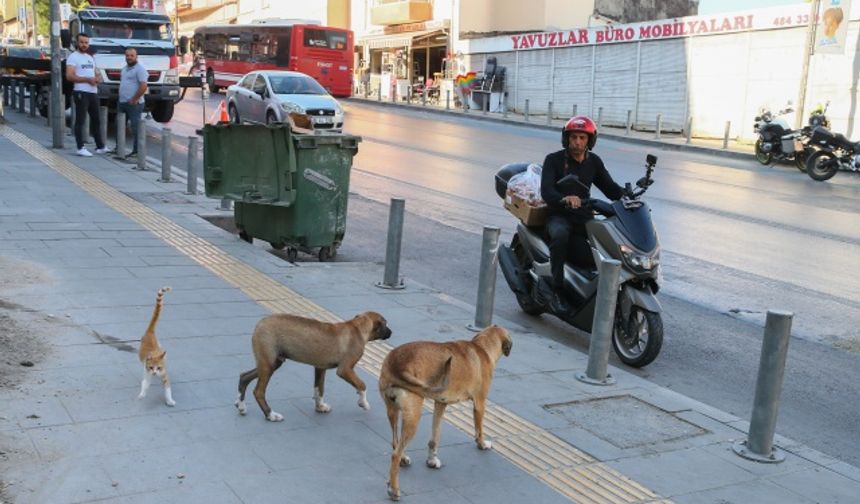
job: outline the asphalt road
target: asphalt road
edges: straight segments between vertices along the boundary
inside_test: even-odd
[[[618,182],[635,181],[643,174],[645,153],[653,152],[660,158],[655,175],[657,182],[646,195],[662,242],[664,327],[666,335],[662,353],[652,365],[636,372],[654,382],[744,418],[750,415],[764,319],[767,309],[785,309],[795,314],[777,432],[855,465],[860,465],[860,438],[857,433],[860,368],[860,276],[855,265],[860,253],[860,179],[839,175],[827,183],[816,183],[790,166],[763,167],[754,162],[686,152],[666,151],[600,138],[596,150]],[[347,236],[336,261],[383,261],[389,198],[405,197],[407,211],[401,270],[406,277],[431,286],[465,303],[475,302],[482,225],[498,225],[507,239],[516,224],[493,191],[493,174],[501,164],[517,161],[541,162],[546,153],[560,148],[558,133],[522,127],[347,103],[347,132],[363,137],[353,168]],[[495,312],[565,345],[587,352],[587,336],[548,316],[534,318],[523,315],[499,274]],[[204,117],[195,91],[191,91],[169,126],[179,135],[192,134]],[[184,167],[184,141],[176,140],[174,162]],[[206,110],[209,115],[223,95],[210,97]],[[150,153],[158,153],[158,138],[150,138]],[[300,261],[315,258],[300,255]]]

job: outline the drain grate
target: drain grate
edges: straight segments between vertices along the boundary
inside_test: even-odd
[[[626,449],[686,439],[711,432],[680,418],[635,397],[627,395],[613,397],[592,399],[545,405],[546,410],[562,416],[572,425],[580,427],[619,448]],[[632,425],[624,419],[637,418],[636,424]]]

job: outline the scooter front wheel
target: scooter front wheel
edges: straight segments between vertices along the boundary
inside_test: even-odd
[[[623,320],[621,308],[619,305],[616,310],[616,314],[612,340],[615,351],[621,361],[632,367],[641,368],[651,363],[658,355],[661,349],[663,340],[663,327],[661,314],[645,310],[637,306],[633,306],[627,319]]]

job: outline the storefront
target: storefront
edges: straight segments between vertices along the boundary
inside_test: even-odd
[[[398,100],[406,100],[413,90],[440,80],[443,76],[443,70],[445,58],[449,51],[449,20],[417,23],[387,27],[383,31],[366,35],[358,39],[356,43],[361,52],[361,64],[357,66],[360,74],[357,80],[368,87],[368,94],[375,94],[381,90],[382,99],[390,100],[393,92]]]

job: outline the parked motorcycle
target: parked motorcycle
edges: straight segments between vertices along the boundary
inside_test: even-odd
[[[625,187],[625,196],[620,200],[612,202],[589,198],[583,200],[583,206],[594,211],[598,217],[586,223],[588,240],[596,263],[605,258],[617,259],[622,263],[612,340],[615,351],[622,362],[633,367],[642,367],[652,362],[659,354],[663,339],[662,307],[656,297],[662,277],[659,266],[660,246],[648,205],[641,198],[653,181],[652,174],[657,158],[648,154],[645,177],[636,182],[637,190],[628,182]],[[561,295],[569,304],[569,310],[556,314],[550,301],[553,294],[548,237],[543,227],[529,227],[520,222],[509,246],[502,245],[499,250],[499,262],[506,280],[523,311],[534,316],[547,312],[583,331],[591,332],[595,308],[599,275],[597,271],[581,268],[567,262],[564,267],[564,286]],[[527,169],[527,164],[510,164],[502,167],[496,174],[496,191],[504,200],[508,182],[512,176]],[[557,183],[562,187],[569,184],[582,184],[574,175],[566,175]]]
[[[787,122],[782,116],[794,111],[789,107],[773,115],[770,110],[765,108],[755,117],[754,130],[759,136],[755,144],[755,158],[762,164],[771,164],[774,160],[787,161],[794,161],[796,167],[801,171],[805,171],[807,158],[814,151],[807,145],[812,126],[807,126],[800,130],[792,130]],[[823,114],[814,119],[819,122],[822,117],[827,118]],[[810,125],[814,116],[810,115]]]
[[[846,171],[860,173],[860,142],[853,142],[843,135],[838,133],[834,133],[823,127],[817,127],[813,132],[810,144],[819,150],[810,156],[807,163],[807,174],[815,181],[825,181],[831,178],[839,171]]]

